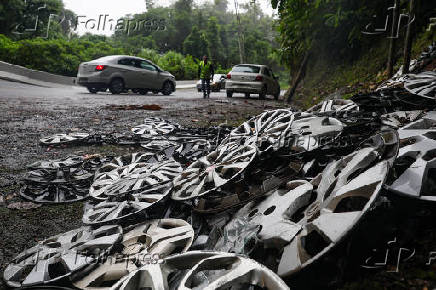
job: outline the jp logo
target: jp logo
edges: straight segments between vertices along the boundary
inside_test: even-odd
[[[24,19],[28,19],[30,21],[29,22],[25,24],[23,23],[17,23],[13,31],[14,34],[23,34],[27,32],[36,32],[38,27],[39,19],[40,12],[47,9],[47,6],[45,2],[44,4],[38,7],[36,7],[36,15],[32,15],[26,14],[24,15]],[[25,0],[24,0],[25,8],[26,6],[25,10],[28,11],[32,8],[31,5],[31,1]]]
[[[372,249],[372,255],[366,259],[364,264],[360,267],[368,269],[378,269],[385,268],[389,272],[399,272],[401,263],[403,263],[413,258],[416,252],[415,249],[402,248],[397,246],[397,239],[395,238],[394,240],[387,242],[387,248],[382,250],[376,249]]]
[[[25,11],[23,19],[25,19],[26,23],[17,23],[13,28],[12,33],[19,35],[31,33],[37,33],[39,26],[46,21],[47,25],[44,31],[38,30],[43,34],[39,36],[44,38],[48,38],[51,27],[54,23],[61,25],[68,20],[70,27],[71,25],[71,20],[66,19],[65,12],[63,15],[59,15],[51,13],[49,14],[48,8],[46,2],[40,2],[36,3],[31,0],[23,0],[25,5]],[[42,19],[43,17],[48,15],[48,19]]]
[[[381,35],[386,34],[388,38],[399,38],[401,29],[401,25],[405,25],[403,26],[406,27],[412,24],[415,20],[415,15],[404,14],[400,14],[398,18],[398,23],[394,30],[394,35],[389,35],[394,22],[393,20],[394,16],[394,10],[398,8],[394,5],[395,6],[387,8],[387,14],[384,20],[383,27],[376,27],[377,25],[375,23],[377,19],[377,15],[373,15],[373,21],[366,25],[365,30],[361,33],[369,35]]]

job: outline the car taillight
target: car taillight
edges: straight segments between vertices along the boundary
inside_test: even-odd
[[[231,74],[229,74],[231,73],[227,74],[227,79],[231,79]]]
[[[103,71],[105,68],[105,66],[103,65],[97,65],[95,69],[97,71]]]
[[[257,77],[256,75],[255,81],[263,81],[263,77],[259,75]]]

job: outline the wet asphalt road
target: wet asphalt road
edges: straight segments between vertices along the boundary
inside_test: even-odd
[[[73,132],[81,132],[109,134],[113,132],[122,133],[129,132],[134,125],[141,124],[144,117],[160,117],[178,122],[182,125],[188,127],[204,127],[225,123],[229,125],[235,125],[262,111],[284,106],[282,104],[271,99],[262,101],[257,98],[245,99],[241,93],[228,100],[224,91],[217,93],[212,93],[210,99],[203,99],[202,94],[195,89],[180,89],[169,96],[149,93],[145,96],[133,93],[117,95],[106,93],[90,94],[85,87],[70,87],[48,88],[19,83],[0,80],[0,109],[2,113],[0,117],[0,162],[6,160],[7,166],[22,167],[22,164],[16,165],[18,159],[29,157],[28,154],[38,143],[39,138],[53,134]],[[137,110],[131,111],[124,111],[114,110],[109,105],[158,105],[162,109],[158,111]],[[10,149],[2,153],[2,142]],[[22,151],[23,155],[12,154],[17,150]],[[31,140],[33,146],[25,148]]]
[[[85,87],[71,87],[49,88],[35,86],[19,83],[0,80],[0,100],[3,102],[30,102],[42,105],[53,105],[63,107],[91,107],[114,104],[118,105],[145,104],[156,104],[167,107],[180,107],[181,105],[185,108],[198,106],[197,101],[203,103],[202,94],[198,93],[196,89],[180,89],[168,97],[161,94],[152,94],[151,92],[145,96],[131,93],[119,95],[113,95],[108,92],[104,93],[90,94]],[[224,89],[218,93],[211,93],[211,100],[223,100],[227,99]],[[234,100],[244,100],[244,95],[235,95]]]

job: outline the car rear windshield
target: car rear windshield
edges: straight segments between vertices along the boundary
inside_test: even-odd
[[[222,74],[215,74],[213,80],[214,81],[220,81],[223,76]]]
[[[260,71],[260,67],[256,66],[244,65],[240,66],[236,66],[233,68],[233,72],[237,72],[254,73],[259,73]]]

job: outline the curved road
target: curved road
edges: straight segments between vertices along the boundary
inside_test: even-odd
[[[130,93],[128,94],[114,95],[107,93],[90,94],[85,87],[68,86],[56,88],[48,88],[19,83],[0,80],[0,102],[29,102],[47,106],[54,105],[57,107],[87,107],[89,108],[114,104],[119,105],[156,104],[168,108],[174,108],[182,106],[184,109],[192,107],[212,101],[216,101],[220,100],[225,102],[230,101],[234,104],[247,101],[242,94],[237,94],[231,99],[227,99],[224,89],[218,93],[211,93],[210,101],[202,98],[202,93],[198,93],[196,89],[180,89],[168,97],[161,94],[154,94],[150,93],[146,96]],[[249,100],[258,103],[263,103],[255,96]],[[273,100],[267,100],[268,103]]]

